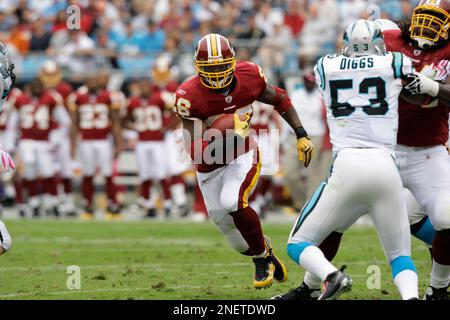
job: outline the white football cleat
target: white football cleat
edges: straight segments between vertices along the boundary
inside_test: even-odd
[[[7,250],[8,252],[11,247],[11,243],[12,243],[11,237],[7,229],[5,224],[1,221],[0,222],[0,246],[4,249],[5,253]]]

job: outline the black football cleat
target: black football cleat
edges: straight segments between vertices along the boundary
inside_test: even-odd
[[[157,214],[156,210],[153,208],[149,208],[147,211],[146,216],[145,214],[145,218],[151,218],[149,219],[156,218]]]
[[[267,252],[266,256],[262,258],[252,258],[255,265],[254,286],[256,289],[267,288],[271,286],[273,282],[275,266],[272,262],[272,258],[268,252]]]
[[[32,217],[35,218],[39,218],[40,216],[40,208],[38,207],[34,207],[36,208],[32,208]]]
[[[327,276],[323,284],[323,293],[319,296],[318,300],[335,300],[343,293],[351,290],[352,284],[352,279],[342,272],[345,270],[346,266],[344,264],[341,269],[331,273]]]
[[[22,218],[26,218],[26,210],[24,209],[19,209],[19,217]]]
[[[321,294],[321,290],[319,289],[310,289],[306,283],[302,282],[300,286],[289,291],[283,294],[277,295],[271,298],[270,300],[317,300],[318,298]]]
[[[424,298],[424,300],[450,300],[449,294],[447,290],[448,287],[440,288],[435,288],[431,286],[429,286],[426,291]]]
[[[270,239],[268,236],[264,236],[266,249],[272,259],[272,262],[275,266],[274,275],[275,280],[279,281],[280,282],[285,282],[287,279],[287,270],[284,264],[276,255],[273,249],[273,247]]]

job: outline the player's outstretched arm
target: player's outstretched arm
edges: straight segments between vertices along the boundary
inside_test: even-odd
[[[264,103],[274,105],[275,109],[294,131],[297,138],[297,145],[299,156],[299,160],[303,162],[304,166],[308,167],[311,160],[314,154],[314,146],[309,138],[307,133],[302,124],[300,119],[287,94],[286,91],[268,83],[265,89],[257,100]]]

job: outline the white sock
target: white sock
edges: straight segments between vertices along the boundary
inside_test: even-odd
[[[255,255],[252,257],[258,258],[262,258],[266,256],[267,252],[265,249],[264,252],[260,253],[262,254]]]
[[[450,265],[444,265],[437,263],[434,259],[433,261],[432,269],[431,273],[430,286],[434,287],[435,288],[443,288],[448,286],[449,285],[450,275]]]
[[[404,270],[398,273],[394,279],[395,284],[398,289],[403,300],[407,300],[411,298],[418,298],[418,278],[417,273],[411,270]]]
[[[329,274],[338,270],[338,269],[331,264],[325,257],[322,251],[318,247],[314,246],[309,246],[304,249],[299,258],[299,262],[300,266],[302,266],[308,271],[318,276],[323,282]]]
[[[166,209],[170,209],[172,206],[172,200],[168,199],[169,200],[164,200],[163,205],[165,210]]]
[[[174,201],[177,206],[181,206],[186,205],[187,201],[186,190],[185,192],[185,187],[183,184],[179,183],[177,184],[175,184],[170,187],[172,196]]]
[[[39,197],[37,196],[32,196],[34,197],[30,197],[29,202],[29,204],[32,209],[36,208],[40,206],[40,202],[41,202]]]
[[[320,289],[321,281],[322,280],[310,272],[308,270],[305,274],[304,279],[304,281],[306,284],[310,289]]]

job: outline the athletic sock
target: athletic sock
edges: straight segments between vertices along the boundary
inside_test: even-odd
[[[418,278],[417,273],[411,270],[403,270],[396,275],[394,279],[395,284],[398,289],[403,300],[407,300],[413,298],[418,298]]]
[[[443,230],[437,231],[433,243],[432,251],[433,253],[433,264],[431,277],[431,281],[436,285],[440,284],[444,284],[445,279],[447,279],[446,284],[441,287],[446,287],[450,278],[450,229]]]
[[[93,198],[94,190],[93,181],[93,177],[91,176],[84,176],[82,182],[82,195],[85,201],[86,201],[86,205],[91,208],[93,204]]]
[[[343,233],[333,232],[319,245],[319,248],[323,253],[325,257],[328,261],[332,261],[337,253],[341,240]],[[305,272],[304,281],[310,289],[320,289],[321,280],[320,278],[309,272]]]
[[[325,257],[322,251],[317,247],[312,245],[305,248],[301,253],[299,259],[298,263],[308,271],[316,275],[323,281],[324,281],[329,274],[338,270],[338,269],[331,264]]]
[[[311,289],[320,289],[321,282],[322,282],[320,278],[316,276],[312,273],[308,271],[306,271],[304,278],[304,280],[303,280],[307,286]]]
[[[117,204],[117,200],[116,196],[117,192],[116,186],[113,181],[113,177],[106,177],[106,190],[108,201],[111,204],[115,205]]]
[[[260,220],[257,214],[250,206],[231,213],[234,223],[236,227],[242,235],[242,236],[249,246],[254,255],[258,255],[264,253],[265,247],[264,237],[261,225]]]

